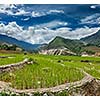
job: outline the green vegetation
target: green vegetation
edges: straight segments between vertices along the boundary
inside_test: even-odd
[[[51,41],[48,45],[44,46],[44,49],[48,50],[49,49],[53,49],[64,48],[64,47],[68,49],[68,50],[77,54],[77,55],[81,55],[83,53],[81,52],[86,52],[87,54],[92,55],[96,53],[96,52],[100,52],[100,29],[97,33],[92,35],[85,38],[83,38],[80,40],[76,40],[66,39],[58,36]]]
[[[11,45],[4,43],[6,44],[0,44],[0,50],[14,50],[15,51],[17,47],[16,45]]]
[[[7,57],[5,58],[0,58],[0,65],[3,65],[15,63],[19,62],[25,59],[22,55],[18,54],[9,54],[11,55],[7,54],[0,54],[1,57]]]
[[[80,53],[82,46],[84,46],[84,45],[81,41],[77,40],[73,40],[67,39],[60,37],[57,36],[54,40],[53,40],[44,48],[49,49],[55,48],[53,49],[64,47],[68,48],[69,50],[78,54]]]
[[[96,52],[100,52],[100,47],[88,45],[84,47],[83,50],[85,51],[89,54],[95,54]]]
[[[62,91],[54,93],[50,92],[43,93],[35,92],[37,93],[32,93],[31,96],[46,96],[44,95],[49,96],[69,96],[69,92],[68,92],[65,90]],[[14,93],[9,91],[2,91],[1,93],[0,91],[0,96],[29,96],[30,94],[23,93],[17,94]]]
[[[84,76],[82,72],[78,69],[82,69],[95,77],[99,79],[100,79],[100,58],[98,57],[89,57],[71,56],[55,56],[47,55],[29,54],[25,55],[21,54],[16,54],[16,57],[9,61],[9,62],[13,63],[13,61],[18,61],[18,57],[21,61],[21,59],[26,58],[30,58],[30,62],[31,61],[35,62],[31,65],[28,65],[22,68],[23,69],[18,69],[12,72],[6,73],[4,73],[0,74],[0,81],[11,82],[12,85],[11,86],[18,89],[24,89],[39,88],[43,88],[56,86],[60,84],[65,84],[63,83],[77,81],[83,78]],[[9,59],[9,58],[5,58],[7,62]],[[1,64],[1,60],[0,61],[0,66]],[[11,55],[10,53],[9,55]],[[0,58],[2,59],[4,58]]]

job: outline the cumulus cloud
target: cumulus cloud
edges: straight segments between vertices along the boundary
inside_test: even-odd
[[[18,3],[17,5],[13,4],[0,4],[0,13],[4,13],[10,15],[28,15],[34,17],[39,17],[43,16],[54,13],[64,13],[64,11],[62,10],[58,10],[56,9],[50,10],[46,12],[41,11],[41,12],[36,11],[32,10],[34,11],[28,11],[22,6],[24,5],[19,5],[22,7],[18,8]]]
[[[16,5],[14,4],[0,4],[0,9],[5,10],[8,8],[12,8],[10,9],[15,8],[16,8]]]
[[[7,25],[3,24],[4,23],[0,24],[0,34],[6,35],[17,39],[20,40],[25,41],[30,43],[34,43],[32,44],[36,43],[32,40],[34,40],[34,35],[33,37],[34,33],[34,27],[30,27],[26,30],[22,29],[24,28],[18,25],[17,24],[16,22],[11,22]]]
[[[12,4],[0,4],[0,13],[12,14],[11,15],[13,14],[12,9],[16,8],[16,5]]]
[[[15,23],[17,22],[11,22],[7,25],[3,24],[4,23],[0,24],[0,33],[6,35],[17,38],[17,39],[21,39],[21,34],[20,34],[23,30],[22,31],[22,27],[19,26]]]
[[[94,34],[95,32],[99,30],[99,28],[90,28],[88,27],[78,28],[74,30],[70,29],[72,28],[65,27],[59,28],[55,30],[53,30],[49,28],[45,27],[47,28],[40,28],[42,27],[38,28],[33,27],[31,26],[27,28],[29,29],[22,29],[24,28],[16,24],[16,22],[11,22],[7,25],[3,24],[0,24],[0,34],[3,34],[17,39],[20,40],[34,44],[38,44],[38,43],[42,44],[43,43],[47,43],[51,41],[51,40],[57,36],[60,36],[65,38],[74,39],[80,39],[80,38]]]
[[[80,38],[88,36],[93,34],[97,31],[98,31],[99,28],[94,28],[84,27],[82,28],[78,28],[74,30],[73,30],[70,28],[58,28],[58,29],[54,31],[54,35],[56,36],[60,36],[65,38],[74,39],[80,39]]]
[[[78,28],[74,30],[73,30],[70,28],[59,28],[55,30],[47,29],[49,28],[43,29],[39,29],[35,30],[35,32],[34,37],[35,35],[34,41],[36,42],[37,40],[37,43],[48,43],[57,36],[60,36],[64,38],[73,39],[80,39],[80,38],[88,36],[93,34],[99,30],[99,28],[93,28],[85,27],[83,28]]]
[[[17,7],[19,5],[11,4],[0,4],[0,13],[4,13],[10,15],[25,15],[31,13],[26,11],[25,10],[20,8],[19,10]],[[16,9],[16,13],[15,10],[14,9]]]
[[[22,9],[17,9],[19,10],[15,13],[12,13],[12,15],[27,15],[31,13],[29,12],[28,12]]]

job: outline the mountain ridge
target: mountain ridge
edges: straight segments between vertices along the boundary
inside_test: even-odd
[[[84,46],[84,43],[79,40],[76,40],[66,39],[62,37],[56,36],[47,46],[46,45],[44,49],[48,49],[46,50],[53,49],[58,49],[56,48],[60,49],[58,48],[64,48],[62,47],[66,48],[71,51],[77,53],[80,51],[82,46]]]
[[[22,48],[27,51],[32,51],[37,50],[37,48],[41,45],[39,44],[32,44],[22,41],[16,39],[5,35],[1,35],[0,33],[0,42],[7,42],[5,43],[16,45]]]
[[[79,39],[84,42],[92,45],[99,46],[100,48],[100,30],[97,31],[97,32],[92,35],[88,36],[84,38]]]
[[[82,38],[79,40],[75,39],[77,40],[73,39],[74,40],[65,38],[58,36],[56,36],[52,41],[47,44],[32,44],[22,41],[20,41],[14,38],[6,36],[7,35],[1,35],[0,33],[0,41],[3,42],[1,41],[16,45],[26,50],[27,51],[32,51],[36,50],[39,51],[43,50],[58,49],[58,50],[61,49],[66,48],[67,50],[78,54],[82,52],[83,52],[84,48],[86,47],[86,48],[90,46],[95,46],[100,47],[100,29],[99,31],[92,35],[88,36],[84,38]],[[90,52],[90,49],[89,50]]]

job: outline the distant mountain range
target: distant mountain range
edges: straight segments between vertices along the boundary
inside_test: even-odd
[[[96,48],[98,49],[100,46],[100,30],[94,34],[90,36],[88,36],[79,40],[76,40],[66,39],[58,36],[53,39],[49,44],[32,44],[22,41],[20,41],[14,38],[6,36],[7,35],[1,35],[0,33],[0,42],[5,42],[7,43],[16,45],[20,47],[21,48],[22,48],[27,51],[43,50],[48,50],[53,49],[54,52],[54,49],[60,49],[65,48],[71,52],[73,52],[77,54],[78,54],[84,51],[85,49],[90,51],[91,50],[93,49],[90,49],[91,47],[88,46],[93,46],[92,48],[95,49],[93,48],[97,49]],[[89,49],[86,49],[87,48]]]
[[[45,51],[46,50],[55,49],[59,48],[58,49],[64,48],[68,48],[66,49],[77,54],[81,54],[82,52],[86,52],[90,54],[94,53],[99,50],[100,50],[99,46],[100,48],[100,30],[94,34],[90,36],[88,36],[79,40],[76,40],[66,39],[58,36],[49,43],[48,45],[44,46]]]
[[[29,51],[33,51],[38,49],[41,45],[42,44],[32,44],[22,41],[20,41],[14,38],[6,36],[7,35],[1,35],[0,33],[0,41],[1,43],[6,42],[4,43],[12,44],[24,49],[24,50]]]

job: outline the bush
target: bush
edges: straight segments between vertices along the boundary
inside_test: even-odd
[[[30,62],[35,60],[33,58],[29,58],[28,62],[29,61]]]

